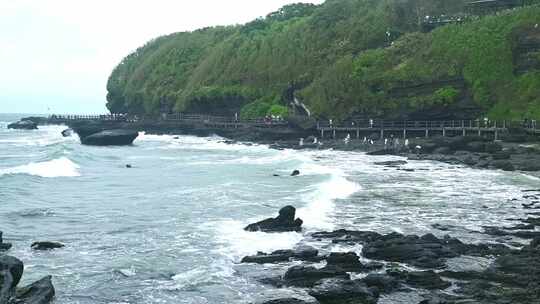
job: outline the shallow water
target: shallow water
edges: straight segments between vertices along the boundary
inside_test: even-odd
[[[0,115],[0,230],[4,231],[4,239],[15,246],[9,253],[22,259],[26,266],[23,284],[52,273],[57,291],[57,303],[249,303],[263,299],[304,293],[298,290],[278,290],[258,283],[256,278],[273,273],[283,273],[284,266],[257,266],[236,264],[243,256],[261,251],[290,248],[300,243],[313,243],[306,235],[313,231],[343,228],[386,232],[450,234],[468,242],[513,242],[521,240],[495,238],[479,233],[484,225],[513,225],[511,219],[525,216],[519,202],[508,202],[513,198],[521,198],[523,189],[539,188],[540,178],[516,172],[477,170],[431,162],[411,162],[404,167],[416,170],[410,172],[374,165],[376,161],[399,159],[395,157],[372,157],[352,152],[275,151],[261,145],[227,145],[218,138],[208,138],[141,135],[131,147],[82,147],[76,137],[61,138],[62,126],[46,126],[37,131],[6,130],[7,122],[20,118],[12,115]],[[304,233],[265,234],[244,232],[242,228],[249,223],[275,214],[279,208],[289,204],[296,206],[306,228]],[[48,252],[32,252],[29,245],[36,240],[59,241],[67,245],[64,249]],[[316,243],[324,250],[360,251],[362,247],[352,248]],[[403,303],[403,295],[381,299],[381,303]],[[445,232],[432,229],[433,224],[447,224],[451,229]],[[483,265],[490,262],[473,260],[453,264]],[[297,168],[303,173],[296,179],[287,175]]]

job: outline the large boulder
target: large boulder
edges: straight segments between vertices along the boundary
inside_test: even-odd
[[[15,300],[11,303],[16,304],[47,304],[51,303],[53,299],[55,294],[55,290],[51,280],[51,276],[47,276],[29,285],[24,287],[17,290]]]
[[[11,256],[4,255],[0,257],[0,303],[7,303],[12,296],[14,292],[16,286],[19,282],[22,276],[24,270],[24,266],[22,262],[16,258]]]
[[[251,224],[243,229],[247,231],[278,232],[288,232],[293,231],[300,232],[303,222],[300,218],[295,219],[295,215],[296,209],[291,206],[286,206],[279,211],[278,217],[274,218],[269,218],[259,222]]]
[[[364,265],[360,262],[359,257],[356,253],[352,252],[344,253],[340,253],[334,252],[329,255],[326,259],[328,266],[335,266],[340,268],[348,272],[360,272],[364,270]]]
[[[38,127],[36,123],[32,121],[28,120],[23,120],[16,122],[8,125],[8,129],[16,129],[29,130],[33,130],[38,129]]]
[[[138,136],[138,131],[129,130],[117,129],[115,130],[107,130],[96,133],[85,137],[81,137],[81,143],[85,145],[102,146],[116,146],[131,145]]]

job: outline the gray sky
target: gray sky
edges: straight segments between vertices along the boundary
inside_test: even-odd
[[[96,0],[88,1],[66,0],[0,0],[0,113],[105,113],[106,80],[114,67],[125,56],[152,38],[174,32],[192,30],[207,26],[243,23],[276,10],[286,4],[297,2],[321,3],[323,0],[305,1],[275,0],[156,0],[149,1],[129,0]]]

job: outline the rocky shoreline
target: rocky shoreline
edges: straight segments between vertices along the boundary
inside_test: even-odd
[[[467,244],[449,235],[439,238],[432,234],[427,234],[422,236],[393,233],[384,235],[371,231],[340,230],[328,232],[317,232],[309,234],[305,237],[320,243],[348,245],[355,248],[362,247],[360,255],[356,252],[331,252],[327,254],[321,254],[318,248],[302,246],[289,250],[281,250],[244,257],[240,262],[254,264],[264,268],[271,264],[282,266],[282,273],[278,276],[259,278],[259,282],[277,288],[294,288],[303,290],[307,293],[306,297],[281,298],[260,302],[264,304],[300,304],[313,303],[328,304],[377,303],[381,297],[397,293],[419,293],[422,298],[417,304],[500,303],[540,303],[540,231],[536,230],[540,225],[540,212],[529,212],[530,217],[520,220],[521,224],[511,227],[485,227],[484,233],[499,235],[513,235],[531,242],[520,248],[501,243],[477,244]],[[483,270],[448,270],[448,260],[460,257],[484,257],[492,260],[491,265]],[[523,198],[534,201],[540,197],[540,190],[525,190]],[[447,230],[443,227],[435,225],[434,229]]]
[[[318,139],[316,130],[304,129],[294,125],[263,128],[229,128],[224,129],[207,127],[203,124],[195,122],[185,123],[180,122],[146,121],[128,123],[115,121],[64,122],[83,138],[104,131],[124,132],[131,142],[137,137],[134,132],[143,131],[150,134],[163,135],[191,135],[205,137],[215,135],[227,138],[226,143],[253,143],[266,144],[275,149],[318,150],[332,150],[366,152],[371,155],[393,155],[405,157],[410,160],[425,160],[436,161],[482,169],[498,169],[508,171],[540,172],[540,138],[519,132],[503,135],[502,140],[496,141],[486,137],[476,136],[434,137],[428,138],[410,138],[407,146],[404,139],[400,139],[400,134],[388,134],[388,138],[380,139],[378,134],[372,134],[361,139]],[[20,121],[31,121],[38,125],[53,124],[59,122],[44,118],[28,117]],[[99,139],[98,143],[111,143],[106,140]],[[300,138],[304,143],[300,146]]]
[[[55,289],[52,283],[52,276],[48,275],[37,281],[27,286],[17,287],[23,275],[24,269],[24,265],[22,261],[12,256],[3,253],[7,251],[13,247],[8,243],[3,243],[2,234],[0,230],[0,304],[47,304],[52,303],[55,295]],[[32,245],[32,249],[37,250],[48,250],[63,247],[63,244],[48,242],[37,242]],[[53,244],[56,246],[51,246]]]

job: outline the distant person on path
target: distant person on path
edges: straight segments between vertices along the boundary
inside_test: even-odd
[[[318,142],[318,138],[316,137],[314,137],[313,144],[317,144]]]
[[[370,128],[373,128],[374,123],[373,119],[371,119],[369,120]]]
[[[417,156],[418,157],[420,157],[422,147],[419,145],[418,144],[415,148]]]
[[[351,137],[349,133],[344,140],[344,143],[347,145],[350,141]]]

